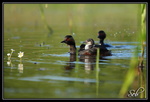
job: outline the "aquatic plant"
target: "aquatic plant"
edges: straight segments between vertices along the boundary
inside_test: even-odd
[[[75,66],[76,73],[76,77],[78,77],[78,73],[79,65],[78,61],[79,63],[78,54],[78,50],[76,48],[76,53],[75,57],[76,61]]]
[[[146,98],[146,89],[145,79],[143,71],[144,65],[143,66],[144,57],[144,53],[146,52],[144,52],[146,44],[145,41],[146,43],[146,4],[141,4],[141,12],[142,10],[141,15],[141,28],[142,28],[141,32],[141,36],[139,36],[139,40],[141,43],[140,47],[141,45],[141,57],[140,55],[138,64],[139,72],[139,80],[140,86],[144,88],[145,90],[145,92],[144,92],[140,94],[140,98]]]
[[[7,53],[8,59],[9,61],[11,57],[13,52],[16,50],[12,49],[11,48],[11,53]]]
[[[98,47],[97,51],[96,60],[96,69],[99,70],[99,61],[100,57],[99,59],[100,53],[100,49]]]
[[[20,65],[21,63],[23,55],[24,57],[24,52],[19,51],[21,52],[18,53],[18,57],[20,58]]]
[[[96,61],[96,94],[98,97],[99,93],[99,79],[100,81],[99,76],[100,76],[99,73],[100,72],[99,63],[100,58],[99,57],[100,51],[99,47],[97,50]]]
[[[138,41],[142,43],[135,49],[135,50],[133,54],[133,58],[132,56],[130,63],[130,67],[125,77],[124,83],[123,84],[120,90],[119,97],[122,98],[126,95],[125,94],[130,90],[128,90],[132,83],[135,82],[137,77],[139,77],[139,80],[138,80],[140,84],[138,85],[140,86],[136,85],[139,87],[143,87],[141,88],[145,89],[145,92],[140,93],[140,98],[146,98],[145,80],[144,81],[143,65],[144,55],[145,43],[144,43],[146,40],[146,4],[140,4],[141,14],[141,23],[140,21],[141,25],[141,31],[138,35]],[[138,53],[138,52],[140,48],[141,46],[141,55],[139,58]]]
[[[19,51],[21,52],[18,53],[18,57],[21,58],[24,56],[24,52]]]
[[[53,32],[52,28],[49,26],[45,18],[44,10],[42,4],[39,4],[39,6],[41,13],[41,18],[45,25],[49,31],[48,36],[50,36]],[[45,5],[46,9],[48,6],[46,3]]]
[[[9,53],[7,55],[9,58],[11,54]]]

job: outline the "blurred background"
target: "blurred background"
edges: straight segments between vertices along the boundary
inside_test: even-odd
[[[97,33],[100,29],[105,31],[107,35],[107,39],[111,40],[112,41],[128,41],[135,40],[135,37],[138,32],[139,23],[138,21],[139,15],[138,17],[139,8],[138,10],[139,5],[137,4],[5,4],[4,7],[4,31],[6,31],[11,28],[13,28],[23,32],[23,31],[27,31],[30,32],[31,30],[36,31],[38,35],[45,36],[47,35],[48,30],[45,26],[45,24],[42,19],[43,14],[45,19],[48,25],[52,28],[53,32],[53,36],[62,37],[65,35],[70,34],[75,34],[78,40],[82,40],[84,36],[94,38],[96,41]],[[41,13],[41,6],[43,10],[43,13],[44,14]],[[30,34],[34,35],[36,34],[32,33]]]

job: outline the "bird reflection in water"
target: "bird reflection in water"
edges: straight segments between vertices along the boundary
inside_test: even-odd
[[[94,70],[95,66],[96,58],[96,56],[93,56],[85,55],[77,57],[80,59],[77,61],[77,58],[76,57],[78,56],[74,55],[70,55],[70,58],[65,67],[66,72],[70,72],[70,71],[78,66],[75,65],[79,64],[80,63],[79,62],[83,62],[85,64],[80,64],[81,65],[85,65],[83,66],[86,72],[89,73],[90,70]],[[99,58],[103,60],[108,60],[108,59],[101,57]]]
[[[94,70],[94,62],[96,61],[96,57],[95,56],[91,56],[85,55],[87,56],[80,56],[80,59],[78,59],[82,62],[84,62],[84,68],[86,71],[93,70]]]
[[[76,60],[76,55],[70,55],[70,60],[68,61],[66,66],[65,67],[66,71],[68,71],[75,68],[75,63],[74,63]]]

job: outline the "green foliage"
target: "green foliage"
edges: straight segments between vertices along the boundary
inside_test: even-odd
[[[124,97],[124,96],[127,92],[129,88],[129,87],[133,82],[136,76],[136,70],[138,61],[137,57],[138,59],[137,55],[138,57],[138,48],[136,49],[135,50],[133,57],[131,59],[130,63],[130,67],[125,77],[125,79],[120,91],[119,96],[120,98]]]
[[[144,80],[143,69],[143,63],[144,55],[145,43],[144,43],[146,40],[146,4],[141,4],[140,8],[141,10],[141,31],[142,32],[138,33],[138,41],[142,43],[135,49],[135,51],[133,56],[132,59],[131,57],[130,68],[127,73],[125,77],[125,79],[120,91],[119,96],[121,98],[125,96],[125,94],[130,90],[128,90],[130,86],[134,81],[137,76],[136,72],[138,67],[139,69],[138,68],[139,72],[140,81],[139,79],[139,81],[140,85],[138,86],[146,88],[145,87],[145,82],[142,82],[146,80]],[[146,94],[145,96],[146,90],[145,93],[141,93],[140,96],[140,98],[146,98]],[[138,51],[141,46],[141,56],[140,56],[138,61]]]

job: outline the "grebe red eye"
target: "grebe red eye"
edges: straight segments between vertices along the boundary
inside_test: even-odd
[[[71,39],[67,38],[64,40],[68,41]]]

